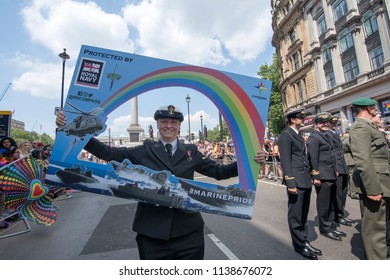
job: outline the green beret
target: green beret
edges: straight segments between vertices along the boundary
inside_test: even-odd
[[[359,98],[355,99],[352,103],[352,105],[359,106],[371,106],[376,105],[377,101],[369,98]]]

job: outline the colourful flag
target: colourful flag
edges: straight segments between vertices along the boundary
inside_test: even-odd
[[[44,185],[44,179],[45,175],[35,160],[34,160],[31,155],[28,156],[13,162],[5,166],[0,169],[0,188],[5,194],[5,205],[10,208],[18,211],[20,215],[38,224],[51,225],[55,222],[57,216],[54,208],[52,204],[53,194],[48,187]]]

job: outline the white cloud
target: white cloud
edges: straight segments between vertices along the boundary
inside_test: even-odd
[[[24,70],[24,72],[20,77],[16,78],[12,81],[13,86],[13,90],[21,92],[25,91],[30,92],[32,96],[55,99],[59,99],[61,89],[62,69],[58,64],[46,63],[23,54],[17,53],[15,57],[12,60],[13,63]],[[64,94],[66,95],[73,71],[73,68],[65,67],[66,79],[64,83]],[[55,83],[52,81],[58,81]]]
[[[269,1],[249,0],[242,1],[230,0],[217,0],[213,1],[203,0],[148,0],[136,5],[131,4],[123,9],[123,15],[126,22],[136,28],[140,34],[136,45],[145,55],[154,56],[196,64],[204,64],[225,65],[233,59],[244,63],[254,59],[265,49],[267,40],[272,36],[271,17]]]
[[[58,53],[62,52],[63,47],[67,47],[67,51],[70,55],[71,59],[67,62],[65,72],[65,84],[64,94],[66,95],[74,69],[72,64],[76,60],[81,44],[87,44],[130,52],[133,51],[133,44],[129,37],[129,31],[126,24],[122,18],[118,15],[106,13],[98,6],[94,2],[82,3],[66,0],[60,2],[56,1],[40,0],[33,0],[30,6],[23,8],[21,13],[23,17],[25,27],[29,33],[32,40],[39,43],[51,51],[55,62],[44,62],[19,53],[15,55],[14,61],[22,71],[21,75],[13,80],[13,89],[16,91],[24,91],[29,92],[32,96],[36,96],[53,99],[58,97],[55,93],[61,91],[61,84],[62,70]]]
[[[30,35],[33,41],[38,42],[55,53],[59,53],[63,47],[67,47],[71,57],[76,57],[82,44],[92,45],[119,50],[123,50],[129,52],[133,51],[133,44],[129,37],[129,31],[126,24],[120,15],[107,13],[101,9],[98,5],[91,1],[86,3],[82,3],[68,0],[59,1],[39,0],[33,0],[31,6],[25,7],[22,11],[22,15],[24,19],[24,24]]]

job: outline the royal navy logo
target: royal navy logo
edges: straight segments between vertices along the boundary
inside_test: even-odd
[[[173,116],[175,112],[175,107],[173,105],[169,105],[168,108],[168,114],[171,116]]]

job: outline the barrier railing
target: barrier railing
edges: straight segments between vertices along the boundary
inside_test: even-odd
[[[274,157],[272,157],[272,161],[265,161],[264,166],[260,167],[259,179],[266,180],[268,180],[276,182],[277,184],[281,184],[283,180],[283,176],[282,169],[280,162]]]

